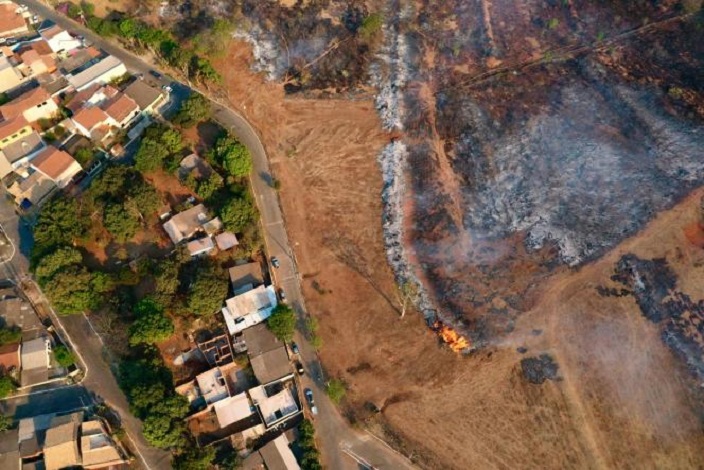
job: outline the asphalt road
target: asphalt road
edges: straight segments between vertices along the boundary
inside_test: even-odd
[[[213,101],[213,118],[230,131],[250,150],[253,158],[252,187],[260,213],[264,236],[269,256],[276,256],[281,263],[275,274],[277,286],[285,291],[288,303],[293,306],[302,319],[306,313],[294,257],[285,228],[276,190],[272,186],[267,154],[255,130],[240,114]],[[303,386],[314,390],[319,413],[315,421],[318,441],[324,464],[331,469],[359,469],[359,462],[350,457],[350,453],[377,469],[395,469],[414,468],[406,459],[368,434],[353,430],[344,420],[324,393],[324,384],[320,380],[313,382],[309,372],[319,376],[322,369],[315,351],[302,334],[298,334],[296,339],[300,347],[302,359],[309,373],[303,380]],[[156,81],[149,74],[149,70],[159,70],[157,64],[146,63],[139,57],[110,42],[51,9],[38,0],[23,0],[24,4],[41,17],[52,20],[64,29],[79,32],[97,47],[121,59],[131,73],[142,73],[147,81]],[[175,80],[164,73],[157,85],[171,84]],[[83,327],[83,333],[78,338],[78,345],[89,340],[90,334]],[[91,374],[97,369],[110,374],[109,368],[96,363],[91,368]],[[187,85],[182,83],[175,91],[180,94]],[[94,385],[104,384],[102,380]]]

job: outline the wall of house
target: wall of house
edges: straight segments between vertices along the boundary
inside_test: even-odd
[[[19,130],[15,133],[10,136],[0,140],[0,150],[4,148],[8,145],[14,142],[23,136],[27,135],[31,131],[31,127],[27,125]]]
[[[12,67],[8,67],[0,71],[0,92],[4,92],[12,89],[16,87],[21,84],[22,80],[22,76]]]
[[[71,181],[82,169],[82,168],[78,162],[74,161],[68,169],[61,174],[59,178],[54,181],[59,188],[63,188],[67,186]]]
[[[59,109],[55,102],[51,98],[49,100],[37,106],[31,108],[23,112],[23,115],[28,122],[34,122],[42,118],[50,118],[57,113]]]

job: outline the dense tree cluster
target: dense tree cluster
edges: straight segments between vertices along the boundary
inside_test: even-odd
[[[190,286],[188,295],[187,304],[188,309],[195,315],[211,315],[220,309],[228,292],[228,288],[227,275],[212,262],[204,262],[198,266],[193,280]]]
[[[209,155],[210,159],[223,167],[228,174],[238,178],[245,177],[252,171],[252,159],[248,149],[236,139],[229,135],[224,135],[217,140]]]
[[[138,302],[134,308],[134,312],[136,319],[129,328],[129,338],[130,344],[134,346],[142,343],[151,344],[163,341],[169,338],[174,333],[174,325],[170,318],[164,314],[164,307],[153,298],[147,297]]]
[[[315,431],[312,422],[306,419],[299,425],[299,440],[298,442],[303,451],[303,455],[300,462],[302,470],[322,470],[322,466],[320,462],[320,454],[315,445]]]
[[[285,342],[291,341],[295,329],[296,321],[296,315],[292,308],[284,304],[278,304],[273,310],[271,315],[267,321],[267,325],[277,338]]]
[[[184,146],[182,136],[177,130],[166,125],[157,123],[148,127],[145,132],[135,157],[135,168],[142,172],[154,171],[162,168],[175,169],[179,162],[182,150]]]
[[[76,361],[75,355],[63,344],[60,344],[53,348],[54,358],[59,365],[66,368],[74,364]]]
[[[182,103],[178,112],[174,117],[172,121],[176,124],[186,127],[192,127],[198,123],[205,120],[210,114],[211,110],[210,101],[201,94],[193,91],[186,100]]]

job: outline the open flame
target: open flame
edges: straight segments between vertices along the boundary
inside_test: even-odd
[[[442,322],[438,320],[433,325],[433,329],[438,335],[444,343],[448,345],[453,352],[461,352],[466,349],[470,348],[470,344],[467,339],[452,328],[443,324]]]

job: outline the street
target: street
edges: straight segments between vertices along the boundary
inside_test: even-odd
[[[251,176],[252,189],[261,215],[261,221],[268,255],[278,257],[281,266],[275,272],[277,285],[285,291],[289,303],[301,317],[305,318],[305,307],[293,252],[290,245],[278,199],[278,193],[273,187],[267,154],[256,132],[244,118],[233,110],[213,102],[212,117],[241,141],[250,150],[253,160],[253,170]],[[359,464],[343,448],[351,451],[378,469],[393,469],[414,468],[409,461],[368,434],[354,430],[349,426],[326,395],[323,383],[311,381],[311,373],[323,371],[316,352],[303,335],[298,332],[296,339],[301,351],[302,359],[309,373],[303,379],[303,386],[313,388],[320,413],[315,419],[316,434],[324,465],[331,469],[359,469]],[[102,347],[95,335],[90,332],[84,317],[77,316],[61,319],[77,350],[84,350],[90,371],[84,383],[88,388],[104,398],[119,411],[131,436],[138,435],[137,443],[143,442],[141,435],[141,424],[129,414],[124,396],[117,386],[108,366],[102,359]],[[149,74],[149,70],[159,70],[156,65],[146,63],[139,57],[117,46],[56,12],[37,0],[26,0],[22,2],[40,16],[53,21],[63,28],[80,33],[94,45],[119,58],[132,73],[140,73],[150,80],[155,81]],[[165,468],[159,455],[153,455],[139,444],[150,468]],[[171,84],[174,80],[168,77],[163,70],[163,76],[156,85]],[[187,88],[185,84],[180,85],[178,93]]]

